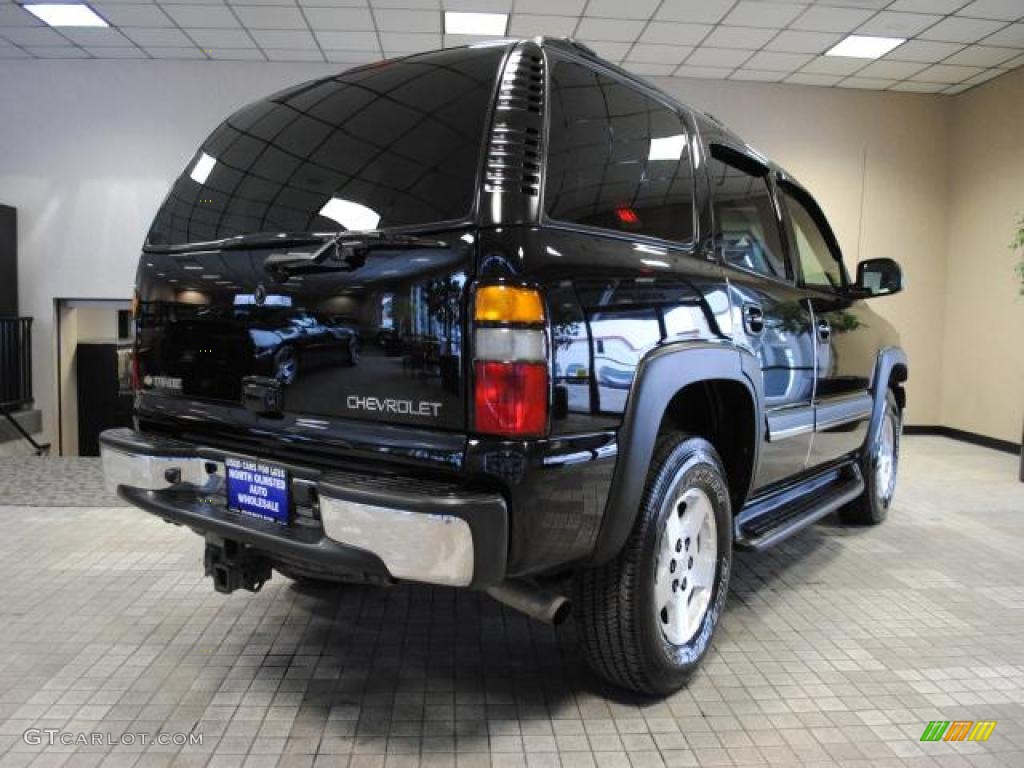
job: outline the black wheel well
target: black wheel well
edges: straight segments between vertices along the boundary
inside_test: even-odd
[[[675,394],[667,406],[659,428],[659,434],[668,431],[679,431],[705,438],[715,447],[724,465],[734,513],[741,509],[748,493],[752,477],[757,437],[754,403],[749,391],[741,382],[725,379],[699,381],[688,385]]]
[[[905,408],[906,402],[906,394],[902,384],[907,380],[908,376],[907,366],[898,363],[893,366],[889,377],[888,388],[892,390],[901,411]]]

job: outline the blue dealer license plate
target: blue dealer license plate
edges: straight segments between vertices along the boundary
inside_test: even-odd
[[[243,459],[229,458],[225,460],[227,474],[228,506],[242,513],[286,525],[290,522],[290,505],[287,473],[284,468],[263,462]]]

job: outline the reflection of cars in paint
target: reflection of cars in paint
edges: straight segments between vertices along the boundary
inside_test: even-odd
[[[310,313],[287,314],[279,323],[259,323],[248,331],[254,347],[254,358],[262,372],[286,384],[294,383],[300,371],[335,364],[356,365],[359,360],[359,340],[357,332],[348,325],[334,324],[330,321],[320,321]]]

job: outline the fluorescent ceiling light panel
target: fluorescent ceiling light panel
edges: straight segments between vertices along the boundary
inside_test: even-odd
[[[108,23],[91,9],[88,5],[80,4],[27,4],[22,7],[52,27],[109,27]]]
[[[505,36],[508,24],[508,14],[498,13],[458,12],[446,11],[444,15],[445,29],[446,34],[457,34],[495,36]]]
[[[320,209],[319,214],[338,223],[347,230],[367,231],[376,229],[381,217],[375,210],[358,203],[338,198],[332,198]]]
[[[857,58],[876,59],[886,54],[905,42],[906,38],[897,38],[855,35],[850,35],[828,50],[825,55]]]
[[[202,151],[190,173],[190,177],[199,184],[205,184],[216,162],[215,159]]]
[[[648,159],[652,161],[661,160],[665,160],[676,161],[680,159],[686,147],[686,136],[681,134],[660,138],[654,138],[650,140],[650,147]]]

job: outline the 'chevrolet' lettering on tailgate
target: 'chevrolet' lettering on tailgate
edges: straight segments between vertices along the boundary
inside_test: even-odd
[[[365,396],[349,395],[346,404],[349,409],[376,412],[427,417],[437,417],[442,406],[439,402],[401,400],[390,398],[379,398],[371,396]]]

